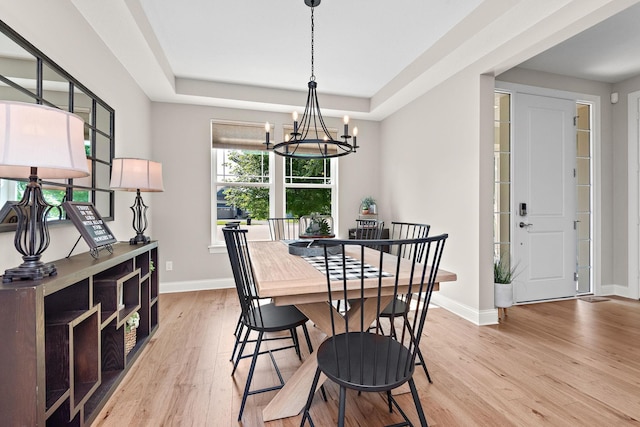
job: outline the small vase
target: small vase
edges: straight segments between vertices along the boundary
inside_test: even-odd
[[[506,284],[498,283],[494,283],[494,303],[495,307],[502,308],[511,307],[513,304],[513,284],[511,283]]]

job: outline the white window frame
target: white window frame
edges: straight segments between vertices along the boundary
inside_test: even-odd
[[[269,164],[269,183],[241,183],[218,181],[217,162],[219,148],[212,147],[210,138],[209,145],[211,153],[210,204],[211,211],[210,238],[209,253],[226,253],[225,241],[217,240],[217,192],[218,186],[238,186],[245,187],[249,186],[269,188],[269,198],[270,202],[269,211],[271,217],[284,217],[286,210],[286,188],[305,188],[309,189],[320,188],[331,188],[331,214],[334,219],[334,229],[338,230],[337,214],[338,210],[338,158],[331,158],[329,164],[331,176],[331,184],[297,183],[287,183],[285,178],[286,166],[284,157],[276,156],[272,151],[268,152]],[[230,123],[215,119],[211,121],[211,127],[217,123]],[[250,125],[255,123],[244,123]]]
[[[286,174],[286,161],[289,160],[285,158],[282,164],[282,170],[283,180],[282,187],[283,197],[282,212],[286,212],[286,189],[289,188],[318,189],[323,188],[327,188],[331,189],[331,215],[334,219],[334,229],[337,229],[337,224],[336,220],[337,216],[337,190],[338,192],[337,182],[338,158],[333,158],[329,159],[330,183],[328,184],[324,183],[320,184],[308,183],[287,183]]]

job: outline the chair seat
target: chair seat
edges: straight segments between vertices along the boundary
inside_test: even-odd
[[[395,306],[395,316],[401,316],[409,311],[406,302],[401,299],[397,298],[393,301],[395,302],[390,303],[381,311],[380,316],[383,317],[391,317],[394,312],[394,304]]]
[[[308,318],[294,306],[277,306],[272,303],[268,303],[260,306],[260,308],[253,308],[247,318],[243,317],[242,321],[247,326],[254,330],[266,332],[276,332],[291,329],[302,325],[308,321]]]
[[[336,383],[357,390],[372,392],[391,390],[407,382],[411,377],[415,366],[411,361],[411,355],[408,349],[396,340],[387,336],[365,332],[353,332],[346,334],[341,334],[328,338],[322,343],[317,351],[318,368],[329,378]]]

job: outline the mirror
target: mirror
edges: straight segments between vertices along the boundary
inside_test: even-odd
[[[43,180],[42,184],[44,196],[48,203],[54,206],[49,213],[48,220],[52,223],[68,220],[61,206],[64,201],[92,202],[104,220],[112,220],[114,215],[114,199],[113,192],[109,187],[111,164],[115,149],[114,144],[114,110],[2,21],[0,21],[0,99],[31,103],[38,103],[72,112],[80,116],[85,122],[85,146],[90,177],[78,179]],[[0,207],[9,206],[8,202],[20,200],[28,179],[26,176],[24,180],[0,179]],[[15,224],[0,218],[0,232],[15,230]]]

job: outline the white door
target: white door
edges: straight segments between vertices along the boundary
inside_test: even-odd
[[[513,255],[519,274],[514,282],[514,297],[517,302],[535,301],[576,296],[575,274],[576,268],[575,197],[575,134],[574,118],[576,110],[575,100],[570,100],[516,93],[514,104],[514,139],[513,143],[514,169],[514,217]]]

